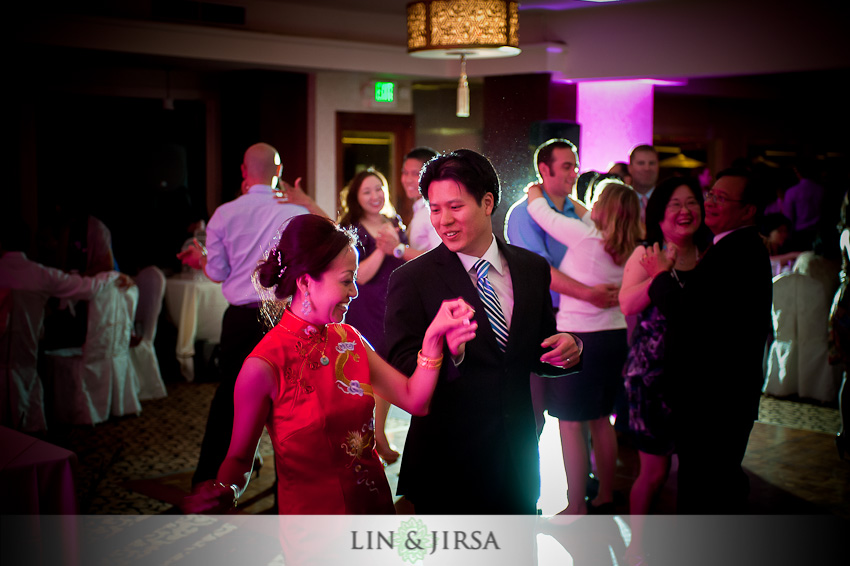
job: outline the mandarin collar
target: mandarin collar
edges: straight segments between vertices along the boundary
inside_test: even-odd
[[[279,324],[286,330],[292,334],[308,339],[319,339],[326,333],[327,325],[319,326],[304,320],[295,314],[289,308],[285,308]]]

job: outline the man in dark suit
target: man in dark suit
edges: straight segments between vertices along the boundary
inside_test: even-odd
[[[680,283],[671,267],[676,253],[666,258],[662,252],[658,258],[663,265],[650,285],[649,294],[668,319],[667,365],[674,389],[673,410],[677,425],[677,447],[679,462],[677,508],[681,514],[744,513],[749,489],[748,480],[741,466],[758,408],[764,378],[762,366],[765,344],[771,329],[772,278],[768,252],[755,226],[759,191],[750,173],[744,170],[727,170],[721,173],[705,201],[705,222],[714,235],[714,244],[685,283]]]
[[[459,150],[430,160],[420,179],[420,191],[429,204],[431,220],[443,244],[398,268],[390,279],[385,324],[390,363],[409,376],[414,371],[423,334],[443,300],[460,296],[474,307],[478,333],[453,359],[447,350],[428,416],[413,417],[406,442],[398,491],[414,504],[417,514],[535,514],[540,485],[537,439],[529,385],[530,371],[549,376],[565,375],[579,360],[580,349],[571,334],[557,334],[549,290],[550,268],[543,258],[526,250],[505,244],[493,236],[491,217],[500,197],[499,179],[488,159],[470,150]],[[477,290],[482,283],[495,291],[504,321],[493,320]],[[475,265],[482,258],[491,264],[485,278]]]

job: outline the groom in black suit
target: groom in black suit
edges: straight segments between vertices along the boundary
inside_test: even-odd
[[[680,283],[668,263],[654,278],[649,289],[650,298],[668,318],[666,366],[674,392],[672,411],[676,422],[676,444],[679,460],[677,510],[683,514],[728,514],[745,512],[749,485],[741,465],[758,408],[764,379],[762,365],[766,341],[771,329],[772,275],[768,253],[755,225],[759,192],[753,177],[746,170],[726,170],[721,173],[705,200],[705,223],[714,235],[714,244],[684,283]]]
[[[417,354],[426,329],[444,300],[461,296],[476,309],[477,336],[465,344],[460,354],[452,359],[448,347],[428,416],[411,418],[397,491],[413,503],[418,514],[535,514],[540,485],[538,445],[529,387],[529,372],[552,377],[567,374],[579,361],[580,350],[571,334],[557,332],[549,293],[550,271],[545,259],[523,249],[504,244],[493,235],[491,218],[500,198],[499,178],[487,158],[470,150],[460,150],[431,159],[422,174],[419,187],[431,210],[431,221],[444,243],[397,269],[390,278],[385,324],[390,363],[409,376],[417,365]],[[480,276],[473,266],[480,258],[490,262],[487,280],[497,296],[505,325],[492,321],[477,289]],[[507,339],[500,343],[494,330],[501,326]]]

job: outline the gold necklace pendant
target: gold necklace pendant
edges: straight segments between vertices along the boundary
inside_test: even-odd
[[[302,344],[300,340],[296,342],[296,349],[301,357],[306,360],[311,369],[318,369],[318,363],[307,359],[321,344],[322,348],[319,363],[323,366],[327,366],[330,362],[329,357],[325,354],[328,341],[327,328],[323,332],[311,325],[308,325],[302,330],[307,339],[311,343],[311,347],[308,351]],[[286,331],[295,336],[300,335],[288,329]]]

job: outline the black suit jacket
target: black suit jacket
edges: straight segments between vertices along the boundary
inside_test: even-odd
[[[756,228],[746,227],[728,234],[709,250],[682,288],[670,274],[661,274],[653,280],[649,289],[650,298],[668,318],[667,363],[674,387],[674,411],[680,421],[690,426],[716,429],[731,420],[739,423],[757,418],[758,406],[764,378],[762,365],[766,340],[771,331],[772,275],[768,252]]]
[[[463,362],[455,368],[447,348],[428,416],[413,417],[405,446],[398,491],[420,508],[440,513],[535,513],[540,484],[537,439],[529,387],[529,372],[534,371],[543,375],[565,375],[569,371],[540,363],[541,341],[557,332],[549,292],[550,268],[543,258],[524,249],[497,242],[510,270],[515,299],[508,344],[504,353],[499,349],[479,295],[458,256],[442,245],[397,269],[390,278],[385,324],[390,363],[406,375],[412,375],[426,329],[444,300],[462,297],[474,308],[478,329],[476,338],[466,344]]]

